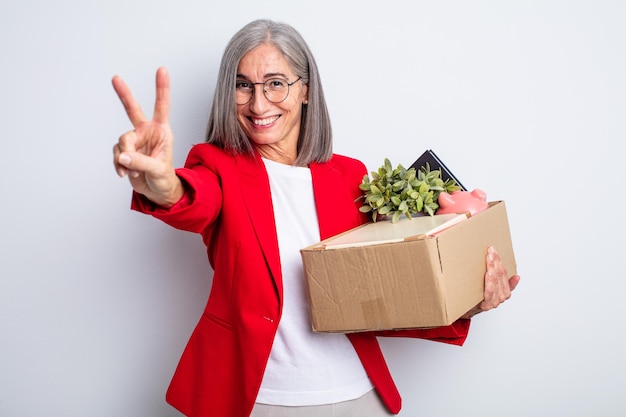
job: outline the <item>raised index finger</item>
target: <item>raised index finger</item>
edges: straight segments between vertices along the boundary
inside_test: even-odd
[[[141,123],[147,121],[139,105],[135,100],[130,90],[124,81],[118,76],[113,76],[112,82],[114,89],[123,105],[128,116],[133,126],[136,127]]]
[[[156,79],[156,96],[153,120],[160,123],[168,123],[170,107],[170,81],[168,71],[162,67],[157,70]]]

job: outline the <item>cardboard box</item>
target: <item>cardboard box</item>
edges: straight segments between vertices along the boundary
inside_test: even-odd
[[[491,244],[496,248],[510,277],[517,272],[504,201],[491,202],[488,209],[432,236],[419,235],[402,238],[398,241],[385,241],[362,242],[354,246],[332,248],[333,241],[363,233],[363,228],[377,228],[380,222],[370,223],[305,248],[301,252],[310,298],[312,326],[316,332],[346,332],[433,327],[449,325],[483,300],[486,251]],[[405,225],[416,220],[405,219]]]

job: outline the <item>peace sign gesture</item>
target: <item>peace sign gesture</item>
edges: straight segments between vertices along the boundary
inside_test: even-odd
[[[173,167],[173,135],[169,123],[170,97],[170,87],[169,74],[165,68],[158,68],[156,76],[156,97],[153,116],[152,120],[148,120],[133,97],[130,90],[121,78],[117,76],[113,77],[112,82],[114,89],[121,101],[134,129],[122,135],[113,149],[115,169],[120,177],[128,176],[130,183],[135,191],[145,196],[156,204],[164,206],[171,206],[181,198],[184,192],[182,184]]]

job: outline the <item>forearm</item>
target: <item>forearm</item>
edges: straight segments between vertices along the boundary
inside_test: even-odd
[[[478,307],[480,306],[476,306],[470,310],[462,316],[462,319],[470,319],[477,314],[481,313],[483,311]]]
[[[448,326],[437,327],[433,328],[419,329],[395,330],[376,332],[376,336],[395,337],[417,338],[457,345],[462,345],[465,341],[468,334],[471,321],[462,318]]]

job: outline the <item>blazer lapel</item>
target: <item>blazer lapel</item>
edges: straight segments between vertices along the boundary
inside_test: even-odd
[[[330,221],[333,217],[333,205],[332,203],[333,193],[327,191],[332,187],[334,175],[332,167],[332,160],[324,164],[314,163],[310,164],[316,208],[320,232],[320,241],[333,235],[333,228]]]
[[[280,261],[278,244],[268,175],[264,165],[259,155],[255,153],[255,157],[245,156],[238,156],[236,160],[237,174],[240,178],[239,184],[245,208],[250,219],[257,239],[273,279],[280,298],[282,301],[282,286]]]
[[[341,173],[338,169],[335,162],[332,159],[325,163],[311,163],[310,166],[313,182],[313,186],[320,233],[320,239],[323,240],[354,227],[358,226],[364,222],[362,214],[360,214],[353,200],[359,194],[358,187],[351,183],[348,178],[343,178]],[[342,198],[338,198],[338,194],[342,194]]]

